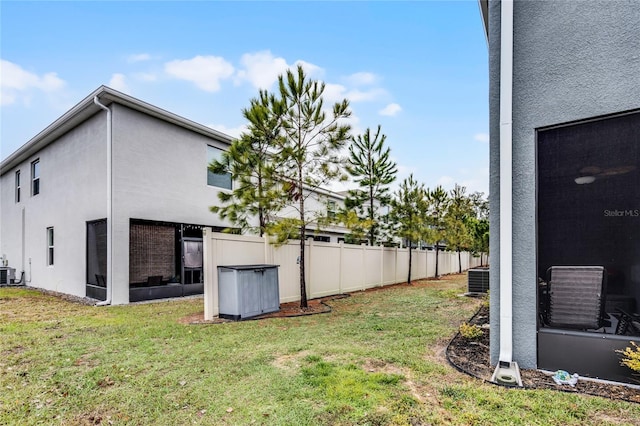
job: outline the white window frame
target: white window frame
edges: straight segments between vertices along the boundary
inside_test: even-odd
[[[15,202],[18,203],[21,201],[21,183],[20,179],[21,175],[21,171],[19,170],[18,169],[15,173]]]
[[[47,255],[47,266],[54,266],[54,254],[55,250],[54,241],[55,234],[54,233],[54,227],[49,227],[46,229]]]
[[[337,205],[336,201],[330,200],[327,203],[327,217],[330,218],[335,218],[336,216]]]
[[[31,195],[34,196],[40,194],[40,171],[36,174],[36,167],[40,168],[39,167],[40,161],[41,160],[37,159],[31,162]]]
[[[207,145],[207,185],[213,187],[219,188],[227,190],[233,190],[233,182],[231,178],[231,173],[226,173],[229,177],[229,186],[224,186],[218,185],[214,183],[210,183],[210,176],[225,176],[223,175],[216,175],[212,173],[208,170],[208,166],[213,159],[219,160],[224,150],[220,148],[211,145]],[[211,155],[213,153],[216,155]]]

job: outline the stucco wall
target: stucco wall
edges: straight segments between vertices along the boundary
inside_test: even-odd
[[[16,268],[18,280],[21,271],[25,270],[29,285],[80,296],[85,296],[86,254],[86,221],[106,218],[106,116],[98,113],[1,177],[1,207],[0,252],[7,255],[9,266]],[[31,162],[40,159],[40,194],[31,197]],[[46,230],[49,226],[54,228],[54,266],[47,266],[47,251]],[[21,172],[21,202],[15,203],[15,172],[18,168]],[[24,258],[22,238],[22,216],[24,210]]]
[[[114,255],[113,298],[113,304],[128,303],[129,269],[129,224],[131,218],[215,226],[230,226],[208,210],[210,206],[218,202],[217,194],[220,190],[207,184],[207,145],[225,148],[226,144],[117,104],[112,104],[113,118],[113,226]]]
[[[536,215],[535,132],[537,128],[633,109],[640,107],[640,11],[634,0],[613,2],[605,1],[574,2],[516,1],[514,5],[513,158],[513,309],[514,358],[524,368],[536,367]],[[500,3],[492,0],[489,5],[490,107],[491,158],[490,162],[491,242],[491,348],[492,362],[497,362],[499,347],[499,99]]]

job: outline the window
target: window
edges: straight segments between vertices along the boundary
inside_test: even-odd
[[[214,186],[226,189],[232,189],[232,181],[230,173],[217,174],[213,173],[207,169],[207,185]],[[223,151],[220,149],[211,146],[207,146],[207,166],[214,160],[221,160]]]
[[[49,227],[48,229],[47,227],[47,265],[50,266],[54,265],[54,229],[53,227]]]
[[[330,218],[335,218],[336,214],[336,202],[334,201],[328,201],[327,208],[327,217]]]
[[[31,163],[31,178],[32,182],[31,189],[32,189],[31,194],[33,196],[38,195],[40,191],[40,173],[39,158]]]
[[[15,202],[19,204],[21,197],[21,193],[20,174],[20,170],[19,170],[15,172]]]

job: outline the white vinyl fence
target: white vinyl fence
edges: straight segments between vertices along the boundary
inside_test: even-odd
[[[311,299],[404,282],[407,280],[409,252],[407,248],[387,248],[379,246],[353,245],[341,243],[327,243],[308,240],[306,244],[305,265],[307,297]],[[204,235],[204,282],[205,320],[211,319],[219,314],[218,303],[218,266],[238,265],[271,264],[278,265],[280,303],[285,303],[300,300],[299,278],[299,240],[292,241],[279,247],[270,244],[262,237],[225,234],[206,231]],[[435,251],[419,250],[413,249],[411,280],[431,277],[435,277]],[[440,275],[457,273],[459,269],[457,252],[438,252],[438,271]],[[480,257],[476,257],[467,252],[461,252],[461,262],[463,271],[480,265]]]

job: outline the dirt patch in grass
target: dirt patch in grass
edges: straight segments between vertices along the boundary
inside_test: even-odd
[[[447,355],[451,363],[459,369],[471,375],[489,382],[495,368],[490,364],[489,337],[489,309],[484,305],[468,323],[482,326],[483,333],[481,337],[472,341],[465,339],[458,333],[453,339],[447,349]],[[640,389],[580,379],[575,387],[557,385],[549,375],[537,370],[530,370],[522,369],[521,374],[524,388],[533,389],[550,389],[576,393],[580,393],[640,403]]]

